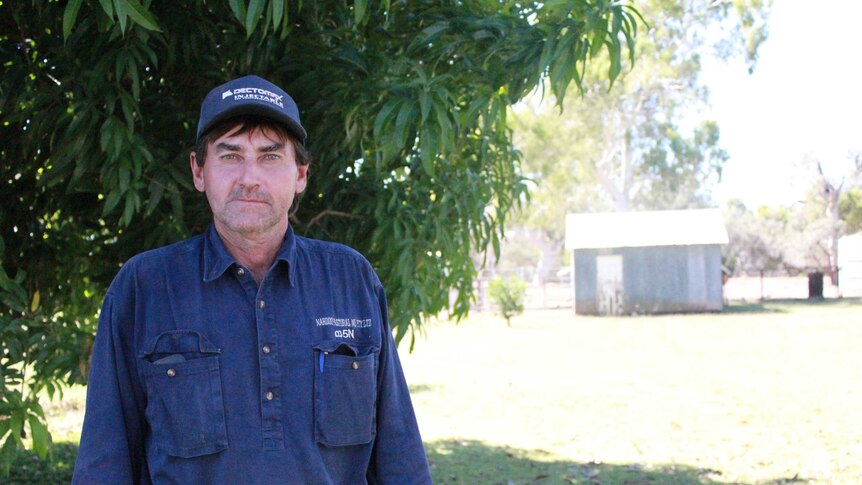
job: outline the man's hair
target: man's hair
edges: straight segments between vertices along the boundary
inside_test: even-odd
[[[204,166],[207,153],[208,145],[235,128],[239,127],[235,134],[239,135],[257,130],[273,133],[283,142],[289,142],[293,144],[297,165],[302,166],[310,165],[313,159],[312,155],[285,125],[264,117],[251,115],[241,115],[218,122],[201,135],[194,148],[197,166]],[[295,213],[304,192],[295,194],[289,213]]]

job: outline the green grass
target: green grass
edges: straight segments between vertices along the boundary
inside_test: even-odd
[[[529,312],[513,319],[511,329],[492,315],[475,315],[460,325],[443,321],[431,324],[411,355],[402,348],[402,358],[435,479],[437,484],[586,484],[590,485],[857,484],[862,483],[862,304],[857,300],[817,302],[784,302],[732,305],[725,313],[616,318],[574,317],[570,310]],[[77,441],[83,390],[75,389],[48,409],[55,435]],[[61,473],[60,468],[21,453],[22,469],[44,466]],[[68,483],[68,479],[32,481],[21,478],[9,484]],[[69,462],[75,446],[68,447],[59,462]]]
[[[862,484],[862,363],[862,304],[849,300],[814,303],[784,302],[734,306],[722,314],[613,318],[574,317],[570,310],[532,312],[513,319],[511,329],[499,318],[478,315],[459,325],[442,321],[427,328],[427,340],[419,339],[413,355],[401,355],[437,483],[484,484],[532,483],[637,484],[774,484],[783,483]]]

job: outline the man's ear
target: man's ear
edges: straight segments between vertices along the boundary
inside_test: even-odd
[[[201,192],[205,192],[205,183],[203,175],[203,167],[197,163],[196,154],[193,150],[190,154],[190,166],[193,178],[194,185],[197,190]]]
[[[296,189],[296,193],[302,193],[305,189],[307,185],[308,179],[308,174],[309,164],[301,165],[297,164],[297,174]]]

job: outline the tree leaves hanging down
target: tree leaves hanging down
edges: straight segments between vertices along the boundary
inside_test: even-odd
[[[205,199],[192,189],[187,166],[201,99],[214,85],[252,72],[282,85],[298,102],[316,160],[303,205],[292,221],[298,233],[347,243],[368,256],[390,295],[391,319],[399,340],[426,317],[447,309],[457,318],[469,311],[474,271],[471,252],[498,251],[506,217],[526,191],[507,121],[507,108],[545,80],[562,100],[571,83],[585,84],[588,60],[603,54],[612,61],[600,76],[613,81],[634,55],[632,47],[640,19],[626,2],[575,0],[538,3],[506,1],[288,2],[282,0],[176,1],[106,0],[98,2],[5,2],[0,5],[0,207],[0,334],[3,338],[0,437],[15,447],[24,432],[27,410],[39,410],[35,393],[64,381],[84,381],[99,302],[121,263],[136,253],[202,232],[211,219]],[[23,417],[9,431],[9,415]]]

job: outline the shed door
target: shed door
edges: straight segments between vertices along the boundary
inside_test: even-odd
[[[597,280],[598,310],[600,315],[618,315],[623,313],[623,260],[621,255],[603,255],[597,257]]]

